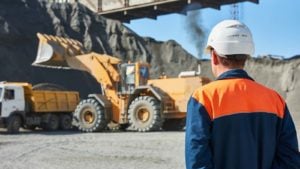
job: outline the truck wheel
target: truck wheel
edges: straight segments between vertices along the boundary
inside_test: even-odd
[[[159,130],[161,127],[163,120],[161,113],[161,108],[159,102],[154,98],[150,96],[140,96],[133,100],[129,107],[128,114],[129,112],[129,122],[131,126],[134,130],[142,132]]]
[[[58,129],[59,127],[59,117],[57,115],[53,114],[46,114],[48,115],[44,115],[42,122],[43,120],[43,126],[42,128],[49,131],[54,131]]]
[[[106,119],[104,110],[102,106],[96,100],[92,98],[88,98],[90,99],[83,100],[80,102],[75,111],[74,115],[78,122],[76,123],[80,131],[87,132],[102,131],[106,129],[108,123]]]
[[[18,115],[13,115],[9,117],[7,127],[7,132],[10,134],[15,134],[19,132],[19,130],[22,125],[22,120],[20,116]]]
[[[71,115],[66,114],[62,114],[61,116],[60,114],[60,118],[59,123],[60,129],[65,130],[70,130],[72,127],[72,119]]]
[[[185,123],[185,118],[183,119],[169,119],[165,120],[162,126],[163,130],[168,131],[182,131],[184,129]]]

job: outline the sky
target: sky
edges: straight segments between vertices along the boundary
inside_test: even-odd
[[[259,4],[248,2],[238,3],[239,20],[247,25],[250,29],[252,33],[255,45],[255,52],[254,56],[270,54],[287,58],[300,54],[300,0],[259,0]],[[195,43],[193,42],[186,29],[187,21],[188,16],[176,14],[170,14],[157,17],[157,20],[147,19],[142,19],[132,20],[127,26],[141,36],[148,36],[160,41],[175,40],[186,50],[195,56],[197,56],[197,51]],[[232,5],[225,5],[227,6],[222,6],[220,10],[208,8],[199,10],[200,16],[198,24],[201,26],[205,33],[205,42],[212,27],[224,19],[232,19]],[[201,58],[207,58],[210,56],[202,55]]]

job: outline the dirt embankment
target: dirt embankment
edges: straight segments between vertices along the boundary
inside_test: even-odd
[[[255,80],[275,90],[281,94],[281,95],[286,101],[290,111],[295,119],[296,123],[300,126],[300,106],[299,102],[300,92],[300,57],[298,56],[292,57],[294,58],[283,60],[273,59],[268,57],[262,58],[253,59],[248,62],[246,68],[250,75],[255,78]]]

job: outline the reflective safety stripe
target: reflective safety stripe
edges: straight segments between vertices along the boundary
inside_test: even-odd
[[[204,106],[210,116],[211,120],[225,116],[243,113],[256,113],[261,112],[266,113],[270,113],[274,114],[280,118],[283,118],[284,115],[285,105],[283,98],[274,91],[263,86],[251,80],[239,78],[240,79],[228,79],[218,80],[207,85],[195,91],[192,97]]]

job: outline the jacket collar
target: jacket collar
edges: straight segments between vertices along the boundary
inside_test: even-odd
[[[219,76],[218,76],[217,80],[229,79],[236,78],[243,78],[248,79],[254,81],[254,79],[250,77],[247,73],[247,72],[242,69],[234,69],[227,71],[223,73]]]

